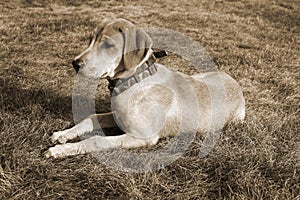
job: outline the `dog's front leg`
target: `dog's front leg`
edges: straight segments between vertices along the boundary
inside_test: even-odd
[[[117,136],[107,136],[109,137],[101,136],[94,136],[85,140],[75,143],[70,143],[59,145],[49,148],[46,154],[46,157],[61,158],[68,156],[88,153],[95,152],[112,148],[133,148],[145,146],[149,145],[150,146],[156,144],[159,138],[158,136],[154,136],[146,138],[136,138],[128,135],[128,134]]]
[[[117,126],[112,113],[106,113],[102,114],[95,114],[91,115],[75,126],[69,129],[62,131],[54,132],[50,140],[54,143],[66,143],[66,142],[75,138],[79,137],[84,134],[93,131],[94,129],[101,128],[112,128]]]

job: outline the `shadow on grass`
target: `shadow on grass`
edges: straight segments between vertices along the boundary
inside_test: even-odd
[[[60,96],[50,90],[46,89],[23,89],[17,85],[5,85],[5,83],[1,90],[1,106],[3,111],[11,113],[18,111],[22,111],[29,110],[32,105],[40,105],[43,110],[48,114],[59,115],[72,115],[72,100],[71,96]],[[2,79],[0,82],[3,85]]]
[[[43,116],[51,115],[51,118],[59,118],[78,123],[90,115],[96,113],[107,112],[110,105],[109,99],[96,99],[98,107],[95,104],[95,99],[84,96],[76,96],[76,101],[72,102],[72,97],[73,96],[63,96],[49,88],[35,87],[30,87],[26,88],[26,82],[31,85],[32,82],[36,83],[37,81],[32,77],[25,76],[19,67],[13,67],[0,74],[3,75],[0,79],[0,99],[1,111],[10,115],[12,114],[25,116],[29,116],[33,114]],[[105,135],[109,136],[112,135],[119,135],[124,133],[118,128],[108,129],[103,130]],[[100,130],[93,132],[92,135],[101,135],[102,131]],[[92,136],[87,133],[87,137]],[[74,108],[72,110],[72,103]],[[0,119],[0,126],[2,122]]]
[[[72,116],[72,95],[68,95],[64,96],[56,91],[52,88],[48,88],[44,85],[39,85],[39,81],[38,81],[33,77],[24,74],[23,70],[19,67],[13,66],[0,72],[0,100],[1,110],[7,113],[23,112],[27,112],[32,110],[32,106],[36,105],[40,106],[41,110],[45,112],[45,114],[50,114],[56,116],[58,115],[63,116]],[[80,111],[82,111],[82,119],[95,112],[95,99],[84,96],[76,96],[75,107],[76,109],[80,107]],[[110,105],[109,99],[97,99],[97,105],[102,105],[101,107],[96,109],[98,113],[99,112],[106,112]]]

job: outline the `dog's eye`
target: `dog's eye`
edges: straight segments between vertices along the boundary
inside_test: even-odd
[[[105,48],[110,48],[115,46],[115,45],[111,40],[107,39],[105,41],[104,39],[103,46]]]

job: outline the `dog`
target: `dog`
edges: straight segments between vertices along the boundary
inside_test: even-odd
[[[62,131],[54,132],[50,139],[57,144],[46,152],[47,157],[57,158],[100,151],[113,148],[132,148],[155,145],[161,137],[174,136],[179,133],[203,132],[220,129],[230,122],[243,120],[245,116],[245,102],[241,88],[237,82],[224,72],[213,71],[190,76],[170,69],[160,64],[156,63],[157,55],[152,49],[152,40],[146,32],[129,21],[124,19],[116,19],[103,22],[96,30],[88,46],[81,54],[76,57],[72,63],[78,75],[95,79],[104,78],[110,82],[111,101],[115,110],[109,113],[93,114],[72,128]],[[119,126],[125,134],[114,136],[102,136],[98,135],[73,143],[66,142],[92,131],[99,126],[103,128],[111,128]],[[221,82],[222,88],[217,83]]]

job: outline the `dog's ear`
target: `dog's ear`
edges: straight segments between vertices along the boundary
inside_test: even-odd
[[[152,41],[148,34],[143,30],[141,28],[137,28],[132,24],[129,25],[129,27],[127,23],[127,26],[120,26],[119,30],[123,35],[124,42],[123,53],[123,61],[124,67],[127,71],[138,65],[144,58],[151,47],[152,45]]]

